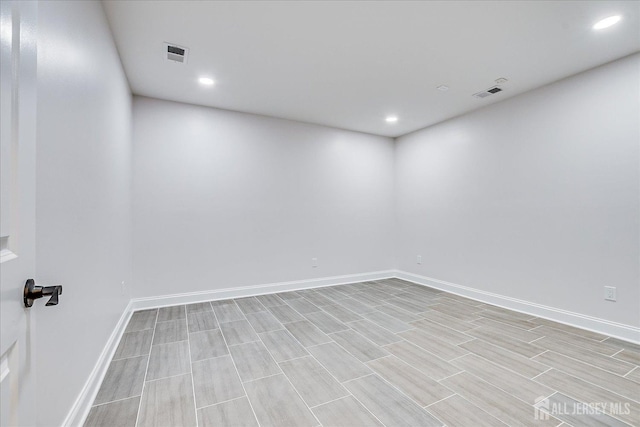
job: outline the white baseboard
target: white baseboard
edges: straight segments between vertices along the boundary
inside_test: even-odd
[[[66,427],[79,426],[83,425],[97,394],[113,356],[115,352],[133,311],[131,302],[129,302],[117,323],[84,386],[64,421],[62,425]]]
[[[223,289],[199,292],[186,293],[153,297],[132,299],[125,309],[101,354],[94,368],[62,425],[70,427],[82,426],[89,412],[100,387],[112,358],[133,312],[138,310],[224,299],[234,298],[297,290],[337,285],[390,278],[396,274],[394,270],[383,271],[312,279]]]
[[[640,328],[582,314],[513,298],[476,289],[436,279],[402,271],[396,271],[394,276],[414,283],[427,286],[511,310],[550,320],[607,335],[638,344],[640,344]]]
[[[395,276],[395,270],[382,271],[303,280],[228,288],[204,291],[143,298],[131,299],[133,311],[144,309],[209,301],[243,297],[314,288],[384,279]]]

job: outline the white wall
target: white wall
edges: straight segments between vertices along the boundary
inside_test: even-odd
[[[480,110],[399,138],[396,147],[397,213],[398,233],[396,242],[398,265],[401,270],[519,299],[635,326],[640,326],[640,206],[640,123],[640,54],[632,56]],[[617,286],[618,302],[604,301],[604,285]],[[416,264],[416,255],[423,255],[423,265]]]
[[[384,270],[393,268],[392,227],[393,139],[308,124],[134,96],[134,275],[136,296],[152,296]],[[311,268],[312,257],[318,258],[319,267]]]
[[[131,214],[130,206],[131,166],[131,95],[100,3],[91,1],[39,2],[38,45],[37,209],[37,281],[44,284],[62,283],[64,292],[57,307],[46,307],[40,301],[31,309],[37,311],[37,407],[38,425],[60,425],[84,384],[129,300],[129,295],[121,294],[121,282],[131,280]]]

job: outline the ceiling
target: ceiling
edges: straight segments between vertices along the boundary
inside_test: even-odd
[[[316,2],[262,1],[253,2],[173,1],[103,1],[133,94],[320,124],[375,134],[396,137],[552,82],[640,50],[640,3],[636,1],[371,1]],[[190,48],[187,64],[178,64],[165,60],[163,41]],[[485,99],[474,98],[471,94],[490,88],[499,77],[508,78],[502,92]],[[623,15],[621,22],[605,30],[596,31],[591,28],[596,21],[614,14]],[[200,76],[213,77],[216,84],[205,88],[196,81]],[[386,115],[397,115],[397,123],[385,123]],[[441,84],[450,88],[446,93],[435,89]]]

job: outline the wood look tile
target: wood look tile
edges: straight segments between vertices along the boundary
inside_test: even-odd
[[[460,332],[440,324],[426,320],[421,320],[410,323],[415,327],[422,330],[451,344],[456,345],[472,340],[473,337]]]
[[[333,377],[330,373],[311,356],[307,356],[280,363],[280,367],[308,406],[312,407],[350,395]]]
[[[282,323],[286,323],[304,320],[304,317],[288,305],[284,305],[282,306],[278,306],[268,307],[268,310],[273,314],[276,319]]]
[[[404,393],[422,406],[427,406],[454,394],[453,392],[414,368],[394,356],[389,356],[366,363],[372,369],[381,377]]]
[[[259,427],[248,399],[245,397],[239,398],[197,410],[199,427],[220,427],[224,426],[243,427]]]
[[[133,313],[125,330],[125,332],[131,332],[154,328],[157,316],[158,310],[156,309],[147,310],[137,311]]]
[[[392,344],[384,347],[387,351],[412,366],[421,371],[431,378],[437,381],[455,374],[461,372],[461,370],[448,362],[443,360],[415,345],[406,341]]]
[[[433,294],[426,295],[415,292],[406,292],[402,293],[399,293],[394,296],[397,298],[402,299],[407,301],[419,303],[428,306],[434,304],[436,299],[437,295]]]
[[[328,305],[335,304],[335,301],[317,292],[313,292],[315,293],[310,293],[305,295],[304,298],[308,300],[310,302],[319,307],[321,307],[325,305]]]
[[[441,384],[454,391],[467,400],[510,426],[557,426],[561,422],[551,416],[548,420],[536,420],[533,415],[532,402],[528,404],[516,398],[470,374],[465,372],[442,380]]]
[[[531,344],[515,339],[507,337],[499,331],[488,327],[482,326],[480,327],[466,332],[469,336],[489,342],[494,345],[498,346],[527,358],[532,358],[546,350],[535,345],[535,343]]]
[[[349,326],[354,330],[358,332],[366,338],[378,345],[381,346],[387,345],[392,343],[402,341],[403,338],[378,325],[373,323],[368,320],[363,320],[349,323]]]
[[[442,426],[441,422],[419,406],[405,395],[381,379],[376,375],[370,375],[365,377],[357,379],[344,383],[345,387],[374,415],[385,425],[390,426]]]
[[[327,334],[347,330],[349,329],[349,327],[332,316],[323,311],[318,312],[308,313],[304,315],[306,319],[317,327],[323,332]]]
[[[450,362],[454,365],[496,387],[524,401],[533,403],[539,396],[549,396],[553,394],[554,390],[513,372],[503,368],[473,354],[470,354]]]
[[[187,339],[187,325],[184,319],[175,320],[156,323],[155,331],[153,339],[153,345],[164,344],[172,342],[182,341]]]
[[[417,329],[397,334],[399,336],[444,360],[448,361],[462,356],[469,353],[468,351],[458,346],[451,344],[447,341],[441,339],[422,330]]]
[[[304,298],[297,299],[287,300],[286,303],[295,310],[299,313],[304,315],[309,313],[322,311],[321,309]]]
[[[430,310],[421,314],[423,318],[430,321],[447,327],[460,332],[464,333],[469,330],[476,328],[478,326],[468,321],[461,320],[456,317],[434,310]]]
[[[504,427],[508,426],[465,399],[458,395],[453,396],[433,404],[426,409],[433,414],[448,426],[458,426],[462,427],[466,426],[481,427]]]
[[[265,311],[264,312],[260,312],[248,314],[246,316],[247,319],[257,333],[261,333],[275,330],[284,329],[283,325],[269,312]]]
[[[625,349],[620,352],[614,355],[613,357],[619,360],[624,361],[628,363],[636,365],[636,366],[640,365],[640,353],[635,352]]]
[[[186,306],[186,310],[187,314],[191,313],[207,311],[212,311],[212,307],[210,302],[202,302],[198,303],[190,304]]]
[[[537,326],[540,325],[547,326],[552,328],[561,330],[585,338],[597,341],[601,341],[608,337],[601,334],[586,330],[545,319],[540,318],[536,318],[530,321]]]
[[[145,383],[145,387],[142,397],[138,422],[138,426],[143,427],[148,426],[150,427],[164,425],[165,426],[196,426],[196,417],[191,375],[187,374]]]
[[[349,297],[358,301],[368,306],[373,307],[384,304],[386,298],[375,297],[368,292],[359,292],[361,293],[351,294]]]
[[[205,359],[222,356],[228,354],[228,350],[223,337],[219,329],[211,330],[193,333],[189,334],[189,340],[192,362]]]
[[[484,305],[484,309],[483,312],[491,312],[497,315],[502,316],[502,318],[515,319],[525,321],[531,321],[537,318],[536,317],[525,313],[522,313],[500,307],[493,305]],[[447,297],[451,297],[448,294]]]
[[[135,397],[114,402],[92,407],[84,423],[84,427],[135,427],[138,412],[140,397]]]
[[[635,369],[627,374],[626,374],[625,378],[632,380],[636,382],[640,383],[640,367],[636,367]]]
[[[488,318],[481,318],[472,322],[479,326],[487,327],[498,331],[507,337],[525,342],[530,342],[541,338],[544,336],[534,331],[528,331],[519,327],[512,326],[508,324]]]
[[[345,299],[337,301],[338,304],[352,311],[357,314],[362,315],[368,312],[375,310],[375,308],[364,304],[363,303],[352,298],[345,298]]]
[[[138,356],[149,354],[153,333],[153,329],[146,329],[146,330],[124,333],[114,355],[113,360]]]
[[[640,353],[640,344],[636,344],[626,341],[612,337],[608,337],[604,342],[605,344],[614,346],[634,352]],[[603,335],[597,334],[599,337]]]
[[[343,285],[139,311],[132,314],[84,425],[106,426],[129,425],[194,425],[207,426],[401,426],[445,425],[452,426],[625,426],[640,425],[640,345],[495,306],[394,278]],[[604,406],[606,414],[558,413],[548,420],[535,420],[534,403],[545,397],[552,406],[569,407],[584,403]]]
[[[242,384],[238,375],[231,356],[221,356],[221,357],[194,362],[192,366],[196,406],[198,408],[215,404],[244,396],[245,394]]]
[[[190,373],[189,346],[188,341],[180,341],[171,343],[156,345],[152,347],[146,379],[148,381],[183,374]]]
[[[429,310],[429,307],[436,304],[435,300],[430,304],[426,304],[423,302],[419,302],[401,298],[394,297],[387,300],[385,302],[415,314],[424,312]]]
[[[232,302],[226,304],[212,305],[217,318],[218,323],[223,323],[241,320],[245,320],[245,316],[239,308],[232,300],[228,300]]]
[[[330,335],[333,340],[343,347],[346,350],[361,361],[365,362],[389,355],[388,352],[381,347],[368,340],[358,333],[352,330],[348,330],[346,331],[338,332]]]
[[[535,345],[564,355],[581,361],[597,367],[623,376],[632,369],[635,365],[612,357],[603,355],[599,353],[593,352],[559,340],[554,338],[545,337],[535,342]]]
[[[248,297],[246,298],[242,298],[234,300],[240,309],[244,314],[254,313],[264,311],[266,310],[265,306],[260,303],[255,297]]]
[[[157,321],[159,322],[173,320],[186,319],[186,308],[183,304],[178,306],[163,307],[158,309],[158,316]]]
[[[415,328],[414,326],[399,320],[396,318],[389,315],[376,310],[376,311],[371,312],[363,314],[363,317],[375,324],[388,330],[393,333],[397,333],[407,331]]]
[[[515,311],[508,314],[505,312],[497,312],[491,309],[487,309],[477,314],[482,318],[495,321],[514,327],[525,330],[532,330],[531,333],[536,331],[531,329],[539,325],[534,323],[530,320],[524,320],[530,317],[527,316],[523,317],[514,317]]]
[[[285,304],[284,300],[275,294],[268,294],[266,295],[256,296],[255,298],[263,305],[266,307],[277,306]]]
[[[302,295],[299,294],[295,291],[288,291],[290,292],[285,292],[274,294],[277,296],[286,301],[286,300],[302,298]]]
[[[512,371],[522,375],[528,378],[532,378],[542,373],[550,368],[549,366],[533,361],[528,358],[509,351],[501,347],[496,346],[482,340],[475,340],[460,345],[460,347],[484,358]]]
[[[218,323],[213,311],[205,311],[201,312],[196,312],[188,314],[188,332],[199,332],[207,330],[216,329],[219,327]]]
[[[221,330],[225,338],[228,345],[231,346],[259,340],[258,336],[255,332],[253,328],[247,320],[241,320],[237,321],[229,322],[220,325]]]
[[[276,374],[281,373],[281,370],[261,341],[257,341],[238,345],[230,347],[230,351],[241,379],[243,382],[250,381]]]
[[[334,317],[338,320],[342,322],[351,322],[364,319],[361,316],[344,307],[337,304],[333,304],[331,305],[327,305],[322,307],[323,310]]]
[[[372,427],[382,427],[383,425],[363,406],[352,396],[347,397],[315,407],[312,410],[323,426],[334,427],[352,427],[363,426]]]
[[[581,379],[604,388],[633,400],[640,402],[640,384],[615,374],[600,369],[593,366],[551,351],[538,355],[534,360]]]
[[[335,301],[346,298],[348,297],[348,293],[347,293],[340,291],[340,287],[326,287],[322,288],[319,288],[317,292],[322,295],[326,297]]]
[[[326,343],[332,341],[332,339],[322,332],[314,325],[308,321],[304,320],[305,321],[294,322],[288,323],[283,326],[305,347]]]
[[[257,417],[260,426],[285,427],[313,427],[320,424],[310,410],[287,379],[284,374],[281,374],[245,383],[245,388],[250,401]]]
[[[388,304],[382,305],[374,307],[379,311],[407,323],[421,319],[422,317],[418,315],[402,309],[396,306]]]
[[[373,372],[363,363],[334,342],[330,342],[325,344],[309,347],[307,349],[338,381],[342,382],[361,377]]]
[[[308,355],[308,353],[302,345],[293,337],[289,331],[285,330],[277,330],[260,334],[260,338],[277,363]]]
[[[587,339],[578,336],[574,334],[565,332],[561,330],[544,326],[542,326],[535,329],[535,332],[545,336],[553,338],[582,348],[609,356],[610,356],[620,351],[620,347],[614,343],[600,342]]]
[[[428,307],[429,310],[425,310],[425,312],[430,311],[435,311],[451,316],[453,316],[463,321],[471,321],[476,319],[480,317],[477,313],[483,310],[469,310],[469,307],[462,304],[451,304],[442,302],[438,302],[438,304],[435,304]]]
[[[113,361],[111,362],[103,380],[94,402],[94,405],[105,403],[136,396],[140,396],[142,389],[149,355],[141,356]]]

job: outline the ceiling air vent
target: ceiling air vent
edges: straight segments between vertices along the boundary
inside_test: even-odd
[[[164,54],[166,59],[173,62],[182,63],[186,63],[187,61],[188,53],[189,49],[185,47],[170,43],[164,43]]]
[[[494,94],[502,91],[501,87],[495,86],[491,88],[474,94],[473,95],[474,97],[479,98],[485,98]]]

